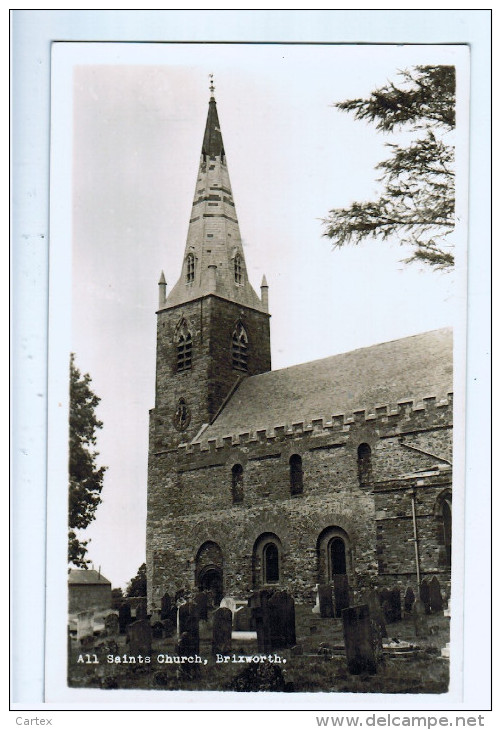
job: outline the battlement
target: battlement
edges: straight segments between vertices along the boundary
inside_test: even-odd
[[[197,440],[187,444],[178,445],[178,453],[195,454],[254,444],[268,444],[306,437],[335,436],[341,445],[348,440],[350,432],[354,429],[368,423],[376,427],[389,429],[395,427],[397,435],[416,428],[439,424],[444,426],[444,421],[452,424],[453,393],[448,393],[446,397],[427,396],[419,400],[403,399],[394,404],[381,404],[370,410],[359,409],[346,413],[333,415],[329,418],[320,417],[309,420],[294,421],[290,424],[278,424],[271,428],[258,428],[252,431],[244,431],[237,433],[211,437],[211,426],[204,429]],[[406,427],[399,425],[402,421]]]

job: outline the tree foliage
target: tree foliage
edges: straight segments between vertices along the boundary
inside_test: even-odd
[[[333,240],[334,248],[350,243],[357,244],[369,237],[384,239],[398,237],[400,244],[408,244],[413,252],[404,262],[420,261],[436,269],[448,270],[454,266],[453,246],[448,238],[455,227],[454,149],[448,138],[455,126],[455,68],[451,66],[418,66],[410,71],[399,72],[403,83],[399,86],[391,83],[373,92],[368,99],[354,99],[334,104],[341,110],[354,113],[355,119],[371,121],[381,132],[409,131],[413,133],[410,143],[403,146],[393,143],[386,143],[392,155],[377,165],[382,175],[377,179],[382,185],[382,193],[377,200],[370,202],[353,202],[349,208],[332,209],[325,221],[325,235]]]
[[[88,373],[82,376],[75,364],[75,359],[72,353],[70,360],[70,370],[69,457],[69,543],[68,554],[69,562],[84,569],[90,561],[86,559],[88,541],[81,541],[75,530],[85,529],[95,517],[96,510],[101,501],[101,494],[106,466],[98,467],[96,461],[99,454],[93,448],[96,443],[96,432],[104,425],[97,419],[95,411],[101,399],[90,388],[91,379]]]
[[[144,562],[139,568],[136,576],[129,581],[126,592],[126,597],[142,597],[147,595],[147,586],[146,569],[146,565]]]

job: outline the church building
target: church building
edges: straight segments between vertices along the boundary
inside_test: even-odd
[[[158,609],[164,592],[210,590],[218,601],[224,594],[243,600],[261,587],[288,588],[298,602],[313,604],[315,586],[344,580],[353,599],[366,587],[411,586],[415,592],[421,579],[437,575],[442,586],[450,586],[452,483],[452,329],[436,330],[275,371],[271,370],[268,286],[264,276],[259,296],[249,281],[216,104],[211,95],[180,279],[168,293],[164,276],[160,276],[157,333],[155,404],[150,413],[147,521],[147,570],[149,610]]]

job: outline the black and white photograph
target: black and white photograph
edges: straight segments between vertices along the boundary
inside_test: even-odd
[[[48,354],[46,701],[78,706],[123,703],[167,708],[199,702],[237,702],[250,709],[275,701],[296,708],[319,697],[351,709],[452,705],[460,701],[464,680],[465,524],[468,291],[471,52],[467,43],[363,43],[71,42],[61,38],[51,46],[49,339]]]

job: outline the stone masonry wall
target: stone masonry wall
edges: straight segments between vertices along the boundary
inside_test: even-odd
[[[401,479],[409,490],[409,473],[447,467],[451,451],[452,400],[437,402],[431,398],[424,404],[403,403],[394,408],[380,408],[376,414],[361,412],[333,418],[331,422],[317,421],[278,428],[273,431],[231,435],[216,442],[200,443],[155,453],[150,460],[147,553],[150,601],[157,602],[163,591],[195,586],[196,554],[205,541],[217,542],[223,554],[224,592],[245,596],[253,587],[253,550],[258,537],[266,532],[277,536],[282,547],[280,583],[292,590],[298,599],[310,601],[315,584],[329,578],[319,574],[317,543],[324,528],[340,528],[349,537],[348,573],[352,591],[370,584],[381,585],[408,580],[406,573],[415,572],[414,552],[409,515],[410,503],[402,488],[374,491],[372,485],[359,485],[356,450],[362,442],[371,446],[373,482],[378,485]],[[438,560],[437,523],[425,520],[437,491],[450,483],[450,476],[429,484],[429,494],[423,487],[418,496],[424,569],[431,570]],[[303,494],[290,496],[289,457],[296,453],[303,458]],[[235,463],[243,466],[243,503],[232,504],[231,471]]]

